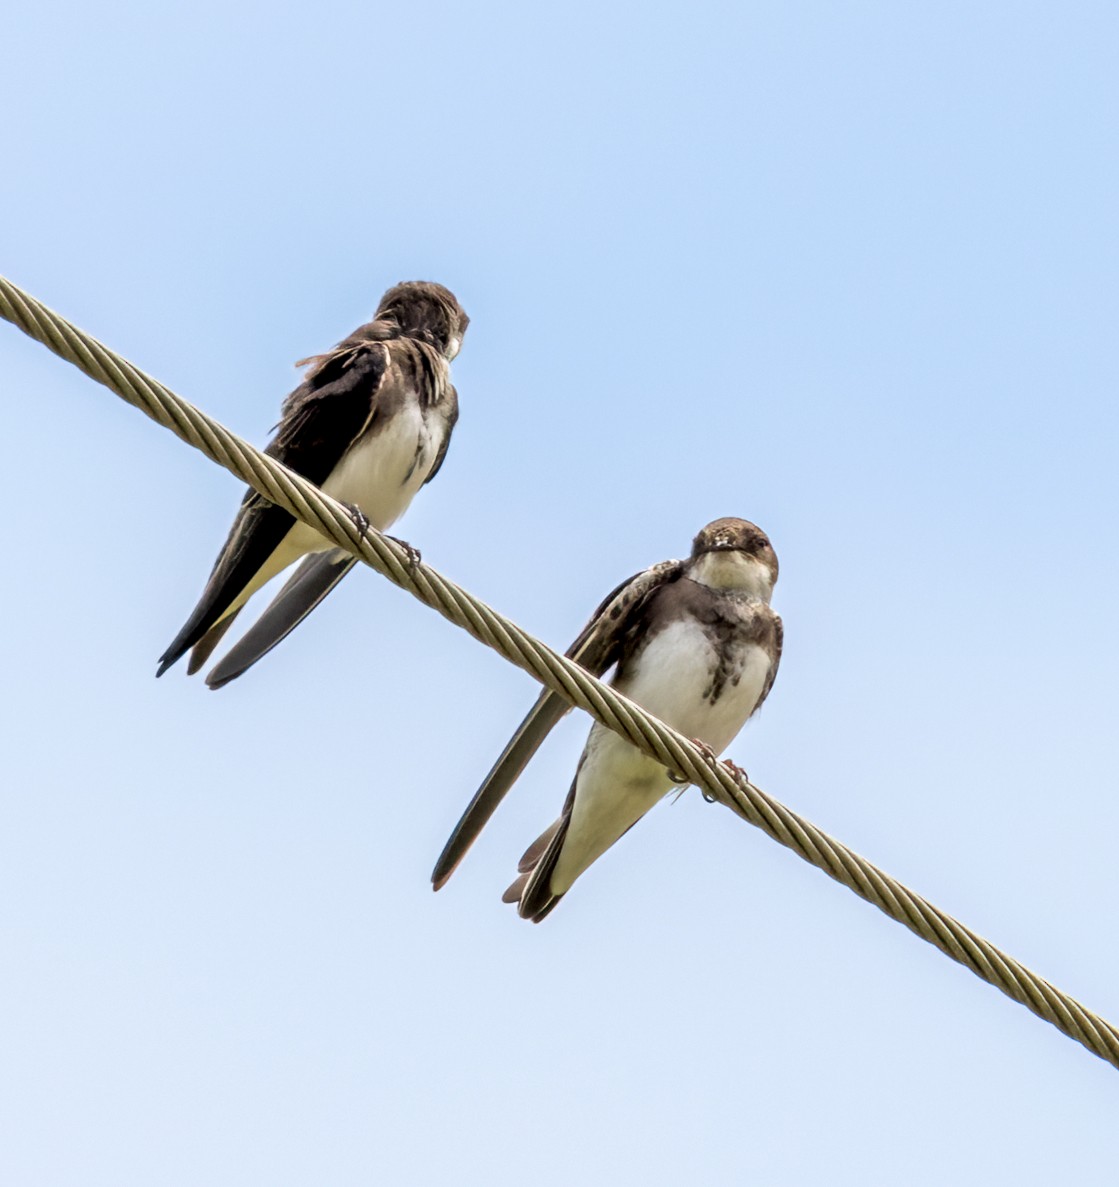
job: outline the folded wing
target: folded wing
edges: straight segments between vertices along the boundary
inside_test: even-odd
[[[264,452],[321,487],[353,443],[365,435],[373,421],[386,375],[387,351],[382,343],[365,342],[335,351],[319,360],[303,383],[285,399],[277,434]],[[236,604],[296,523],[294,516],[250,489],[246,496],[197,606],[160,660],[157,676],[168,669],[238,608]],[[204,643],[204,654],[192,667],[198,667],[220,639],[227,623]]]
[[[453,831],[432,873],[433,889],[438,890],[445,884],[515,781],[553,728],[572,707],[565,698],[549,690],[542,693],[509,742],[477,792]],[[618,660],[647,600],[662,586],[678,579],[684,571],[684,561],[666,561],[641,572],[619,585],[599,606],[584,629],[565,654],[595,676],[601,676]]]
[[[256,622],[207,675],[206,684],[210,689],[218,689],[240,676],[290,634],[323,600],[357,563],[354,557],[342,549],[332,549],[305,558]]]

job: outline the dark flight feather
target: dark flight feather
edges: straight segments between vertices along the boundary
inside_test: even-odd
[[[559,818],[549,826],[524,854],[518,866],[519,876],[503,895],[502,902],[517,903],[519,916],[538,923],[549,914],[562,898],[563,894],[554,894],[550,889],[550,881],[566,839],[573,811],[579,771],[583,761],[582,757]]]
[[[204,666],[209,658],[239,614],[240,609],[231,612],[209,629],[191,650],[187,666],[187,675],[193,675]]]
[[[512,786],[552,729],[572,707],[560,694],[547,690],[542,693],[505,748],[458,822],[437,862],[432,875],[433,888],[437,891],[445,884]],[[565,655],[599,678],[618,661],[641,622],[641,612],[655,593],[664,586],[679,579],[685,568],[684,561],[665,561],[641,572],[622,583],[605,598]]]
[[[236,679],[283,640],[314,610],[357,563],[357,559],[339,548],[315,553],[304,559],[261,616],[206,677],[206,686],[215,690]],[[224,627],[225,620],[217,626]]]
[[[376,413],[377,399],[385,374],[388,352],[382,343],[360,341],[323,356],[302,384],[285,399],[278,431],[264,452],[317,485],[322,485],[351,445],[368,431]],[[161,658],[157,675],[164,673],[211,630],[276,549],[296,521],[292,515],[250,489],[245,498],[199,602],[186,623]]]

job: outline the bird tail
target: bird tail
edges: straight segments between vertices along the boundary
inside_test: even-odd
[[[187,675],[193,675],[205,664],[239,613],[239,609],[235,609],[213,625],[191,649],[187,670]]]
[[[561,817],[546,829],[525,852],[518,866],[518,877],[503,894],[502,902],[517,904],[519,915],[536,923],[542,921],[558,904],[563,895],[552,892],[551,879],[567,836],[574,800],[574,783]]]
[[[356,559],[343,550],[335,548],[325,552],[314,553],[303,561],[257,621],[211,671],[205,681],[209,688],[218,689],[241,675],[285,638],[315,609],[356,563]],[[192,659],[192,671],[197,666]]]
[[[433,888],[437,891],[446,883],[514,783],[554,726],[572,707],[557,694],[545,689],[507,745],[457,824],[436,864],[432,877]]]
[[[253,593],[305,551],[284,544],[285,537],[296,521],[290,513],[261,499],[251,491],[242,506],[196,607],[174,640],[161,657],[156,675],[160,676],[198,644],[202,643],[202,656],[192,667],[196,671],[219,640],[224,630],[206,639],[211,630],[239,609]]]

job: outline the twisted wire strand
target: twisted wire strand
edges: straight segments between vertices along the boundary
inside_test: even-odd
[[[1101,1058],[1119,1068],[1119,1030],[907,887],[720,763],[711,763],[691,742],[425,564],[412,564],[404,547],[374,529],[360,530],[348,510],[307,481],[255,448],[0,275],[0,315],[276,503],[565,698],[755,826]]]

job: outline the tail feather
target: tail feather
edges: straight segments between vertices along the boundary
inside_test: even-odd
[[[545,830],[529,847],[522,857],[517,867],[518,873],[525,874],[530,873],[538,863],[562,823],[562,816]]]
[[[574,873],[569,862],[565,867],[566,889],[557,893],[552,886],[552,880],[567,840],[573,814],[578,776],[578,772],[566,799],[561,817],[547,828],[527,849],[518,866],[519,877],[506,889],[502,902],[517,903],[519,915],[536,923],[542,921],[561,900],[574,879],[594,860],[594,855],[583,852],[583,861],[577,863]],[[644,811],[607,844],[607,849],[632,829],[645,814]],[[580,847],[585,846],[586,839],[584,835]]]
[[[529,879],[529,873],[525,872],[520,874],[508,888],[503,893],[501,901],[506,904],[518,904]]]
[[[206,633],[192,648],[187,668],[187,675],[193,675],[203,667],[238,614],[240,609],[233,611],[209,629]]]
[[[433,888],[437,891],[446,883],[500,803],[552,729],[572,707],[560,696],[546,689],[540,696],[511,739],[463,814],[447,842],[432,874]]]
[[[270,573],[264,572],[265,565],[278,563],[274,554],[296,521],[294,516],[250,492],[240,510],[224,546],[215,564],[199,602],[174,640],[160,658],[156,676],[163,674],[206,636],[208,632],[242,604],[253,590],[291,561],[287,559]]]
[[[206,677],[208,688],[218,689],[241,675],[283,640],[310,614],[356,564],[356,559],[341,549],[333,549],[323,552],[313,553],[302,562],[261,616]]]
[[[519,916],[538,923],[551,912],[564,895],[551,892],[551,878],[564,844],[570,822],[573,797],[569,796],[562,816],[542,834],[526,853],[520,865],[521,872],[518,878],[506,891],[502,901],[517,903]],[[530,864],[529,859],[536,855],[536,860]]]

